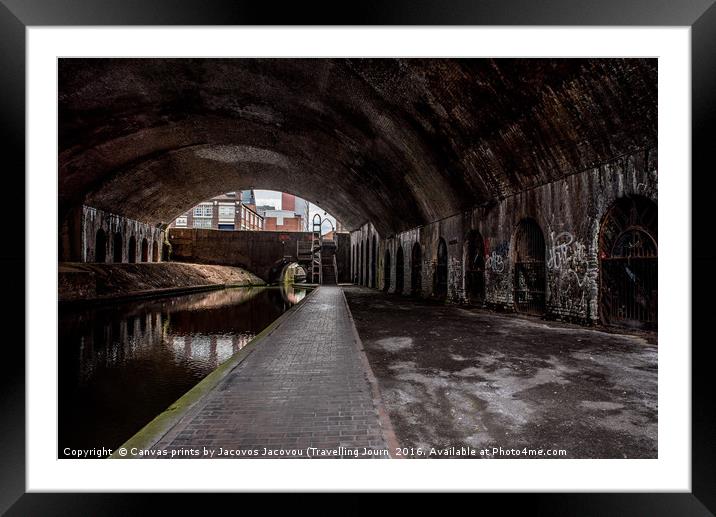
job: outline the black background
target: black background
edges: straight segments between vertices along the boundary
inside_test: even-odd
[[[716,7],[713,0],[560,0],[365,1],[356,3],[293,2],[284,7],[269,2],[217,0],[0,0],[0,167],[5,193],[5,220],[0,248],[5,304],[2,314],[4,333],[0,380],[0,509],[8,515],[141,515],[156,512],[155,504],[161,504],[164,515],[174,508],[221,512],[303,510],[319,515],[353,515],[375,513],[385,508],[385,496],[352,494],[338,501],[309,494],[294,495],[290,500],[246,494],[25,494],[25,353],[24,349],[25,287],[25,234],[27,230],[47,233],[48,253],[54,253],[56,228],[28,228],[15,223],[25,211],[25,27],[36,25],[420,25],[603,25],[692,26],[692,279],[692,306],[692,494],[486,494],[452,495],[448,506],[439,511],[473,511],[487,515],[517,513],[529,515],[712,515],[716,510],[716,412],[711,355],[714,340],[708,324],[713,318],[716,260],[713,233],[713,179],[716,169],[712,164],[713,130],[716,123]],[[399,513],[406,514],[411,506],[424,506],[425,494],[402,497]],[[682,174],[684,181],[689,181],[689,171],[667,171]],[[48,175],[48,181],[56,181],[56,176]]]

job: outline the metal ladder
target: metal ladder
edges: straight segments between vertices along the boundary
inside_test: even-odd
[[[319,214],[314,214],[312,222],[312,250],[313,254],[312,259],[312,283],[317,284],[322,284],[322,272],[321,249],[321,234],[322,222]]]

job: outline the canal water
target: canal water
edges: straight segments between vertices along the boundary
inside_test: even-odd
[[[306,289],[285,286],[236,288],[90,307],[59,307],[59,387],[58,458],[69,457],[65,449],[115,449],[240,349],[290,307],[305,297]]]

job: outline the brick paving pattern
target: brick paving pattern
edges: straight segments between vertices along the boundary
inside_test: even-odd
[[[210,457],[212,449],[216,458],[223,451],[233,451],[234,457],[266,457],[266,450],[274,451],[277,457],[318,457],[322,451],[324,457],[376,457],[387,453],[387,446],[354,338],[352,324],[341,290],[336,286],[323,286],[308,298],[208,395],[156,444],[156,448],[165,449],[178,455],[192,450],[190,457]]]

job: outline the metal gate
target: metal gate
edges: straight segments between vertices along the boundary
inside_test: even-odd
[[[643,198],[626,198],[616,202],[610,209],[604,219],[600,236],[600,272],[601,314],[603,323],[642,328],[655,328],[657,323],[658,292],[657,249],[657,208],[654,203]]]
[[[514,300],[515,310],[519,312],[534,315],[543,315],[545,311],[545,287],[546,283],[545,264],[545,243],[543,234],[538,224],[532,220],[523,220],[518,226],[515,237],[514,288]]]

